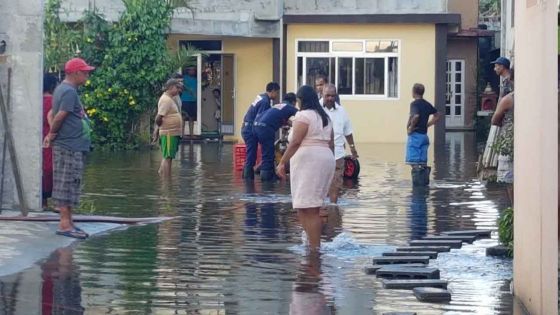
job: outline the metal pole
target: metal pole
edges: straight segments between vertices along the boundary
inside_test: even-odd
[[[8,142],[8,148],[12,165],[14,177],[15,177],[16,188],[20,205],[20,209],[23,216],[27,216],[28,212],[27,204],[24,196],[23,185],[21,180],[21,176],[19,171],[17,155],[15,151],[13,136],[9,125],[7,116],[8,112],[6,107],[1,85],[0,87],[0,114],[2,117],[2,122],[6,135],[5,139],[4,141]]]

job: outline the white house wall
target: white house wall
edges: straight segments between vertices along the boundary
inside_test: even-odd
[[[6,55],[8,56],[6,63],[0,63],[0,83],[5,101],[9,102],[8,119],[11,125],[18,165],[27,206],[33,209],[41,209],[41,194],[42,102],[42,86],[43,46],[42,40],[43,20],[43,7],[33,0],[20,0],[16,1],[0,0],[0,11],[3,15],[0,19],[0,35],[7,43]],[[5,174],[0,178],[4,181],[3,207],[10,208],[18,204],[15,192],[13,173],[7,149],[6,156],[8,161],[4,166]],[[0,125],[0,165],[5,138],[4,127]],[[8,75],[11,69],[10,87],[8,90]]]

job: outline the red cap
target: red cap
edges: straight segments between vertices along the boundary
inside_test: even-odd
[[[95,69],[95,67],[93,67],[87,64],[83,59],[79,58],[74,58],[66,62],[65,67],[64,69],[66,73],[71,73],[79,71],[91,71]]]

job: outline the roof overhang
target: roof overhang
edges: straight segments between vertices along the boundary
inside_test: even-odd
[[[332,15],[334,14],[320,15],[305,15],[301,14],[293,15],[283,15],[283,24],[418,24],[422,23],[429,24],[454,24],[459,25],[461,22],[461,18],[460,14],[447,13],[437,14],[418,14],[360,14],[356,15],[348,14]]]

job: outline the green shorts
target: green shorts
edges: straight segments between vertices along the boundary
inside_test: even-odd
[[[178,136],[164,135],[160,135],[160,144],[163,158],[166,159],[171,158],[169,159],[174,159],[178,150],[180,139],[180,137]]]

